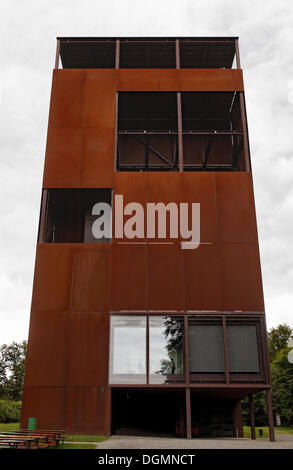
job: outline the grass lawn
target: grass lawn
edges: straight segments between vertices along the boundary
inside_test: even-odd
[[[257,427],[255,428],[256,434],[256,438],[268,438],[269,436],[269,429],[266,425],[262,427]],[[293,428],[283,427],[274,427],[276,435],[277,434],[289,434],[293,435]],[[250,438],[251,436],[251,430],[250,426],[243,426],[243,431],[245,439],[246,438]],[[259,436],[259,429],[263,429],[263,436]]]
[[[283,427],[275,427],[275,431],[276,433],[285,434],[289,434],[293,435],[293,428]]]
[[[57,450],[61,449],[86,449],[90,450],[91,449],[95,449],[96,445],[94,444],[84,443],[86,444],[79,444],[69,443],[65,442],[64,444],[58,446]],[[53,449],[55,449],[54,447]]]
[[[0,432],[7,432],[17,430],[19,430],[19,423],[0,423]]]
[[[65,441],[68,442],[101,442],[106,440],[109,439],[107,436],[95,435],[66,435],[65,437]]]

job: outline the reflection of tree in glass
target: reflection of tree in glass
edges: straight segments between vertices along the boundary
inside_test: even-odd
[[[183,339],[182,332],[182,320],[170,317],[164,317],[164,324],[165,347],[169,359],[163,359],[160,361],[161,367],[159,371],[156,372],[159,374],[177,374],[182,373],[182,343]]]

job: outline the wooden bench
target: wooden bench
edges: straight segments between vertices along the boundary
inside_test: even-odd
[[[42,429],[35,430],[22,429],[18,430],[14,430],[9,432],[4,432],[0,433],[0,444],[1,448],[27,448],[34,449],[45,448],[54,445],[58,447],[60,442],[64,442],[65,435],[65,431],[61,430],[40,430]]]
[[[26,436],[26,437],[17,436],[7,434],[9,435],[0,435],[0,442],[2,447],[17,448],[31,448],[31,444],[35,442],[35,439],[31,437]]]
[[[39,448],[45,448],[57,443],[54,439],[50,440],[47,435],[39,434],[23,434],[20,432],[7,432],[0,434],[0,442],[3,448],[3,443],[7,444],[11,447],[15,447],[20,448],[18,447],[34,449]]]
[[[65,431],[63,430],[48,430],[38,429],[34,430],[20,429],[19,433],[20,432],[28,434],[43,434],[49,436],[49,438],[51,438],[56,441],[56,444],[58,447],[60,440],[62,444],[64,443],[65,435]]]

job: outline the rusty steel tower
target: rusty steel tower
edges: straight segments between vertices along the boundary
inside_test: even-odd
[[[26,426],[28,417],[35,416],[39,428],[65,429],[67,433],[103,434],[135,432],[167,433],[184,437],[209,436],[242,436],[241,399],[249,395],[252,432],[254,438],[253,395],[262,390],[267,394],[270,439],[274,439],[270,389],[271,385],[257,229],[245,106],[243,79],[237,37],[79,38],[63,37],[57,39],[57,53],[53,76],[33,291],[21,426]],[[124,205],[134,201],[145,207],[149,203],[200,203],[200,246],[195,249],[182,249],[180,237],[174,240],[168,232],[165,240],[144,238],[128,240],[126,236],[97,239],[93,236],[93,206],[100,201],[112,205],[116,195],[123,195]]]

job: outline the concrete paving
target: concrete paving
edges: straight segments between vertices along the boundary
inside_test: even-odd
[[[195,438],[190,440],[177,438],[130,436],[121,436],[115,435],[111,436],[109,440],[98,443],[96,447],[98,449],[293,449],[293,435],[281,434],[276,434],[276,442],[271,442],[266,438],[259,438],[253,441],[251,439],[243,438],[217,438],[201,439]]]

